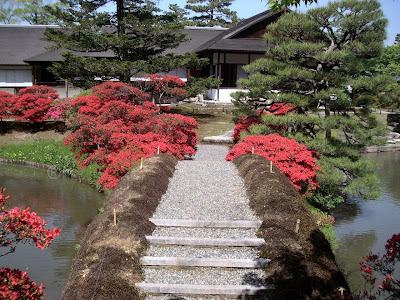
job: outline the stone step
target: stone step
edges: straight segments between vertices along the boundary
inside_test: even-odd
[[[152,236],[178,237],[204,238],[228,238],[232,239],[249,238],[257,238],[257,229],[253,228],[219,228],[197,227],[162,227],[158,226],[152,233]]]
[[[197,258],[210,258],[233,259],[252,259],[258,257],[258,248],[254,247],[211,247],[201,246],[167,245],[149,245],[146,251],[148,256],[161,257],[168,257]]]
[[[202,267],[241,268],[265,268],[271,260],[267,259],[227,259],[205,258],[192,258],[170,257],[157,257],[145,256],[140,259],[142,265],[149,266],[164,266],[187,267]]]
[[[151,244],[174,245],[180,245],[203,246],[221,246],[244,247],[256,247],[260,246],[265,243],[264,239],[255,238],[251,239],[235,239],[213,238],[204,238],[172,237],[148,236],[145,237]]]
[[[161,219],[149,218],[150,221],[157,226],[174,227],[199,227],[222,228],[254,228],[258,229],[261,225],[261,221],[237,220],[226,220],[222,221],[206,220],[196,220],[174,219]]]
[[[273,290],[273,286],[264,286],[238,285],[197,285],[175,284],[163,284],[143,283],[139,283],[135,285],[146,293],[167,294],[195,295],[257,295]]]

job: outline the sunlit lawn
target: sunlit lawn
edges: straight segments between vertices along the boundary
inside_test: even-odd
[[[179,104],[171,108],[171,111],[175,113],[179,113],[196,119],[199,125],[198,134],[200,143],[204,137],[209,136],[213,136],[222,134],[228,130],[233,129],[234,125],[232,121],[232,116],[231,111],[232,107],[212,106],[202,106],[197,104],[189,103]]]

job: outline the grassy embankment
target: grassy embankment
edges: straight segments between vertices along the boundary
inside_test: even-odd
[[[75,175],[89,182],[89,183],[100,191],[102,190],[102,187],[96,183],[102,174],[97,171],[98,165],[92,165],[83,169],[78,166],[73,154],[68,147],[62,146],[62,141],[46,140],[37,140],[24,143],[19,142],[17,143],[4,143],[0,144],[0,158],[24,161],[30,161],[50,165],[68,175]]]

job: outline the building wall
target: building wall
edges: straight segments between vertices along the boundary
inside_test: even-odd
[[[2,66],[0,69],[0,88],[14,88],[32,86],[32,68],[29,66],[12,66],[8,67]]]

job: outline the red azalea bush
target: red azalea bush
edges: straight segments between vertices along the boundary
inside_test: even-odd
[[[187,84],[176,76],[169,75],[163,76],[159,74],[154,74],[149,76],[150,80],[149,88],[155,97],[157,102],[160,104],[162,103],[162,97],[165,95],[172,97],[183,97],[187,96],[187,92],[182,88]]]
[[[43,220],[35,213],[30,211],[29,207],[22,209],[15,207],[10,210],[5,210],[4,205],[9,198],[4,195],[4,189],[0,189],[0,247],[9,247],[8,253],[13,252],[16,246],[19,242],[28,243],[33,245],[41,249],[43,249],[48,246],[55,237],[60,235],[60,230],[56,228],[50,230],[45,227],[47,223]]]
[[[43,283],[39,286],[34,282],[30,280],[27,272],[22,272],[18,269],[0,268],[0,299],[19,300],[30,300],[43,299],[45,295],[43,292]]]
[[[47,223],[43,220],[35,213],[30,211],[29,207],[22,209],[15,207],[8,211],[4,207],[9,197],[4,195],[5,189],[0,189],[0,247],[9,248],[2,256],[12,253],[19,242],[27,243],[42,249],[48,246],[56,236],[60,235],[61,230],[54,228],[50,230],[45,227]],[[35,283],[31,281],[27,273],[16,269],[2,268],[0,271],[0,299],[42,299],[45,295],[43,292],[43,283],[39,286]]]
[[[16,96],[12,94],[6,92],[0,91],[0,119],[7,119],[11,117],[12,115],[12,107],[13,107],[16,100]]]
[[[400,234],[394,234],[387,242],[385,246],[386,250],[386,253],[380,257],[380,256],[371,253],[360,262],[360,272],[365,280],[370,286],[370,291],[365,290],[362,294],[358,295],[358,298],[373,299],[400,299],[400,280],[396,280],[394,277],[394,272],[396,267],[396,263],[400,262]],[[385,278],[379,284],[378,289],[373,290],[377,281],[374,271]]]
[[[149,95],[145,93],[141,90],[135,87],[133,87],[121,82],[106,82],[91,88],[92,95],[100,98],[103,102],[116,101],[121,101],[127,103],[140,104],[144,101],[149,99]]]
[[[226,157],[226,160],[231,161],[236,157],[245,153],[253,153],[263,156],[274,163],[289,179],[298,190],[303,193],[313,190],[318,186],[317,178],[317,173],[320,169],[317,165],[312,152],[307,150],[306,146],[300,144],[295,140],[283,137],[277,134],[270,134],[272,135],[260,136],[251,136],[244,138],[242,142],[234,145]]]
[[[289,113],[293,113],[297,111],[297,107],[289,103],[274,103],[268,107],[265,111],[256,111],[256,116],[247,116],[239,118],[234,129],[233,137],[235,142],[238,142],[240,139],[240,133],[243,131],[250,132],[250,126],[257,124],[262,124],[263,122],[261,116],[265,114],[280,115],[285,115]]]
[[[129,169],[143,158],[156,154],[159,148],[161,153],[168,153],[182,159],[184,155],[194,155],[197,142],[197,134],[195,130],[198,126],[197,122],[192,118],[166,113],[160,114],[159,108],[154,104],[144,100],[148,99],[146,94],[141,94],[142,99],[138,98],[135,102],[143,103],[135,105],[127,98],[120,96],[118,101],[111,93],[103,93],[100,99],[98,91],[94,95],[77,97],[71,104],[72,108],[76,110],[76,130],[64,140],[64,145],[70,145],[81,168],[95,163],[100,166],[103,173],[99,181],[106,188],[114,188],[120,179]],[[109,90],[96,87],[91,90]]]
[[[53,101],[59,97],[57,93],[53,88],[45,86],[33,86],[21,90],[13,106],[12,111],[12,115],[17,119],[33,123],[37,122],[41,122],[47,119],[49,117],[47,115]]]

